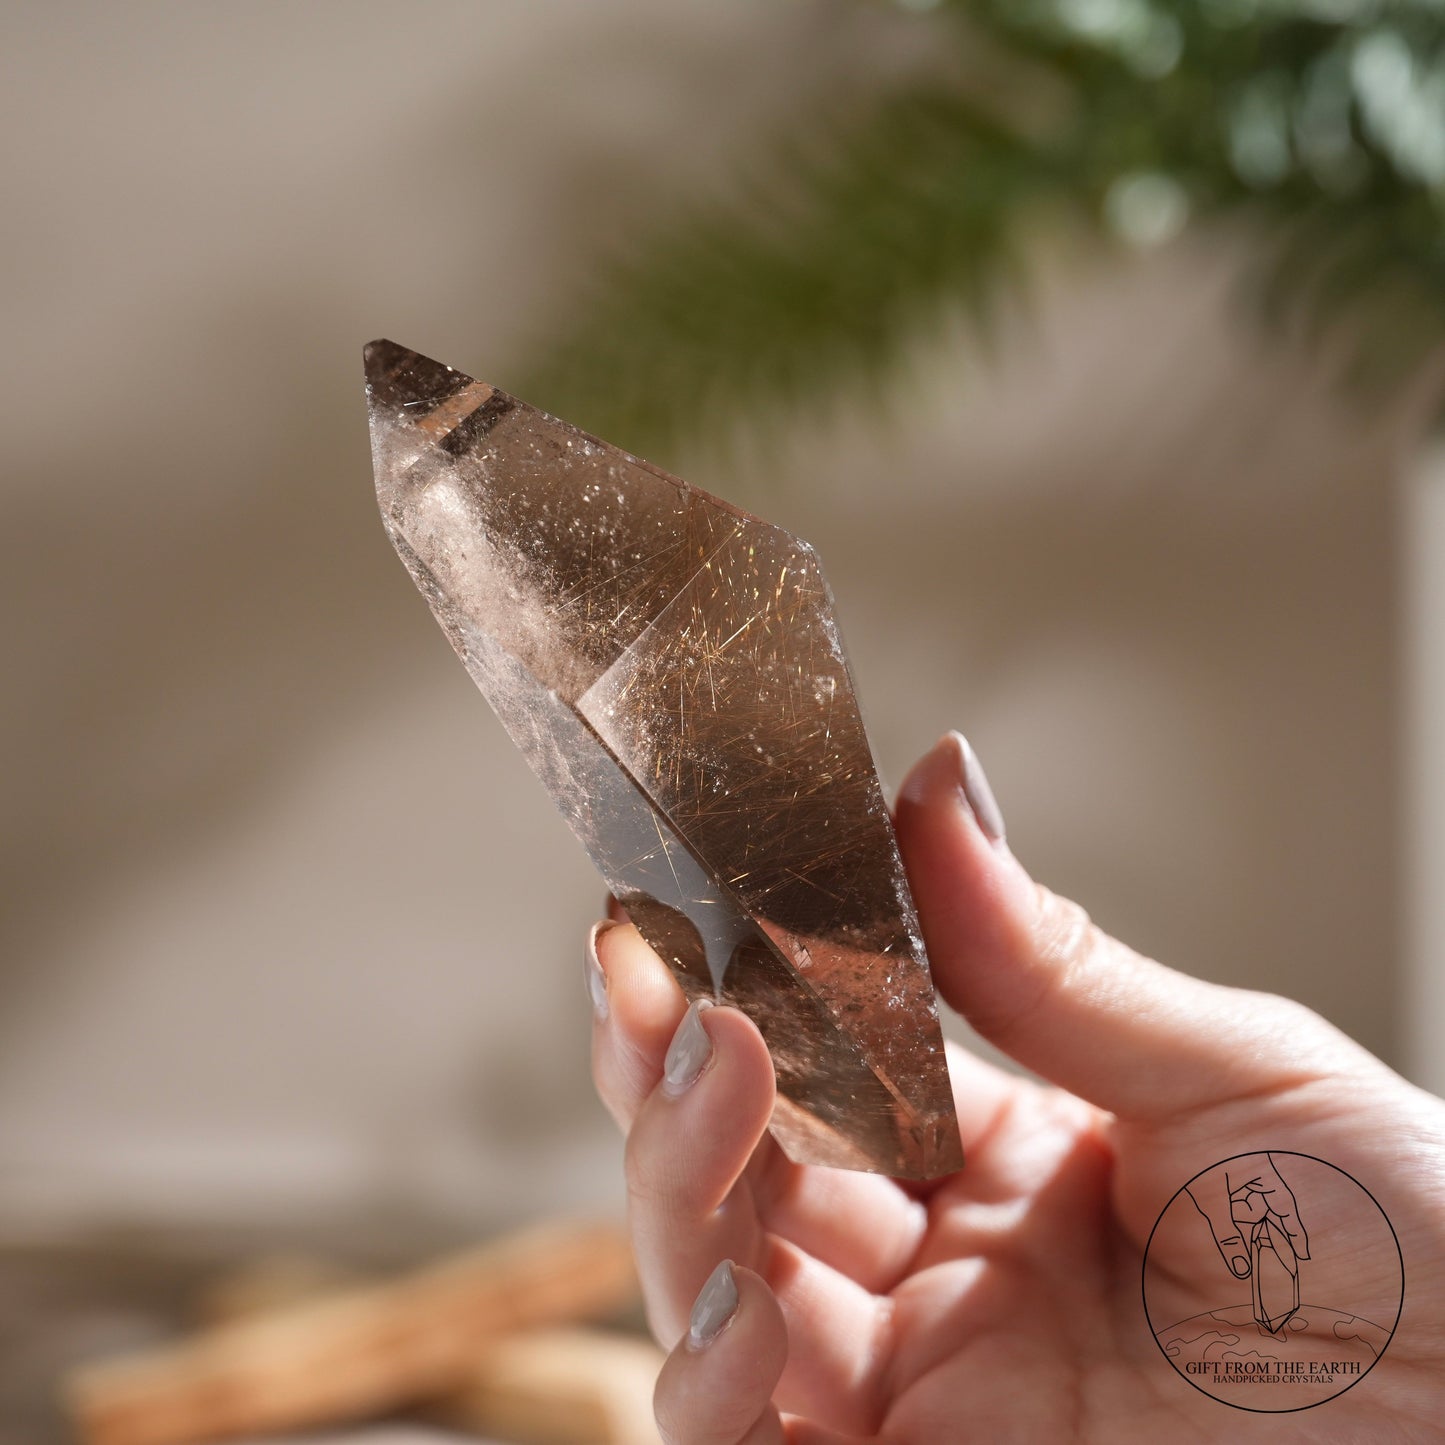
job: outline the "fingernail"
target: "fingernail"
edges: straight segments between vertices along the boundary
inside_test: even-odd
[[[611,920],[604,919],[594,924],[589,932],[584,961],[584,972],[587,989],[597,1020],[604,1020],[609,1016],[609,1006],[606,978],[598,957],[597,944],[601,936],[617,925]]]
[[[665,1059],[663,1087],[665,1092],[675,1096],[681,1094],[696,1081],[712,1054],[712,1042],[700,1019],[700,1011],[713,1006],[710,1000],[699,998],[690,1005],[669,1046]]]
[[[725,1259],[718,1264],[698,1294],[690,1316],[689,1343],[695,1347],[706,1345],[718,1335],[735,1314],[739,1303],[739,1298],[731,1261]]]
[[[975,820],[991,843],[1001,843],[1005,837],[1005,826],[1001,812],[978,757],[964,736],[956,731],[950,734],[957,748],[962,791]]]
[[[1242,1279],[1248,1276],[1250,1272],[1250,1263],[1247,1257],[1242,1255],[1236,1255],[1231,1258],[1230,1264],[1232,1270],[1237,1277]]]

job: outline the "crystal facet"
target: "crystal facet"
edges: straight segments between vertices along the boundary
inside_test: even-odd
[[[641,932],[672,968],[688,997],[711,997],[749,1013],[768,1043],[779,1085],[771,1130],[791,1159],[923,1179],[958,1169],[962,1156],[934,993],[912,903],[817,559],[808,544],[491,387],[385,340],[365,348],[376,487],[386,530],[453,646]]]

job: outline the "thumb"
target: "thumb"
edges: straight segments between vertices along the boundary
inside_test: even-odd
[[[1366,1068],[1370,1056],[1301,1005],[1283,999],[1204,983],[1142,957],[1096,928],[1082,909],[1035,884],[1004,843],[1001,817],[973,751],[959,734],[950,733],[912,769],[900,792],[896,812],[897,831],[938,990],[978,1032],[1020,1063],[1062,1087],[1120,1116],[1146,1121],[1339,1072],[1354,1058]]]
[[[1265,1185],[1268,1207],[1287,1236],[1297,1258],[1306,1260],[1310,1258],[1308,1235],[1299,1216],[1298,1206],[1292,1191],[1281,1175],[1272,1156],[1268,1156],[1268,1174],[1262,1181]]]

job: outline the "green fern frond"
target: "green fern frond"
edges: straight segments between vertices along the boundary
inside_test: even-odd
[[[945,296],[963,305],[979,327],[989,324],[994,287],[1016,260],[1019,229],[1034,203],[1059,192],[1063,178],[1049,155],[1012,135],[959,97],[934,91],[893,98],[862,124],[826,134],[807,151],[795,144],[754,189],[745,212],[710,210],[697,214],[604,278],[526,388],[543,405],[636,451],[662,456],[695,430],[716,432],[740,414],[792,412],[825,398],[839,385],[879,382],[918,330],[937,324]]]
[[[986,330],[1000,286],[1018,283],[1028,230],[1042,211],[1138,241],[1163,239],[1184,215],[1245,218],[1268,239],[1264,314],[1309,320],[1317,335],[1348,319],[1362,357],[1410,365],[1445,339],[1445,10],[1434,0],[1201,0],[1166,7],[1148,0],[951,0],[934,18],[940,37],[967,49],[983,42],[1046,81],[1054,102],[1036,107],[1045,124],[1018,124],[1019,97],[987,111],[970,95],[936,86],[891,97],[862,120],[804,125],[811,144],[782,147],[765,180],[735,203],[698,212],[604,276],[526,386],[542,404],[636,450],[664,457],[686,438],[724,435],[737,418],[784,417],[827,402],[846,387],[877,391],[916,337],[959,309]]]

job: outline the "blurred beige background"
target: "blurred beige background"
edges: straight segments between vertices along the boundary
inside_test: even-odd
[[[748,142],[779,128],[808,91],[914,62],[927,40],[913,15],[824,0],[671,0],[73,5],[10,4],[0,20],[1,270],[6,531],[5,886],[0,962],[0,1234],[19,1240],[142,1223],[298,1233],[339,1227],[445,1238],[620,1195],[620,1149],[589,1085],[580,938],[602,901],[598,880],[444,643],[374,515],[359,347],[382,333],[505,386],[605,246],[623,244],[672,202],[716,185]],[[1407,395],[1368,410],[1330,388],[1325,363],[1260,334],[1238,300],[1239,245],[1195,235],[1147,255],[1054,260],[987,363],[959,337],[920,352],[891,417],[842,415],[747,468],[692,458],[690,478],[762,509],[817,542],[827,563],[887,782],[948,726],[966,729],[987,764],[1021,858],[1123,937],[1192,973],[1294,994],[1397,1063],[1401,1029],[1397,474],[1421,433],[1422,409]]]

